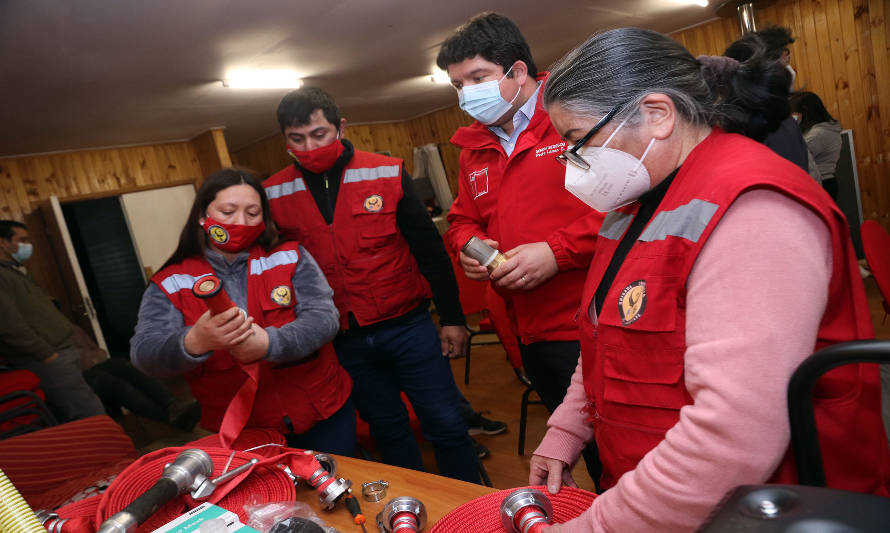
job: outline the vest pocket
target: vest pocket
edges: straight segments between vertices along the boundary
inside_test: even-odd
[[[677,410],[692,401],[686,389],[683,381],[684,371],[683,356],[686,351],[682,348],[651,350],[632,350],[607,345],[604,350],[604,400],[624,405],[664,409]]]
[[[264,294],[260,300],[260,305],[263,315],[262,319],[262,327],[269,326],[280,327],[294,320],[295,316],[294,307],[296,303],[296,297],[289,281],[286,283],[277,283],[273,280],[264,280]],[[260,321],[260,317],[255,317],[255,320]]]
[[[397,270],[393,276],[381,280],[373,287],[373,297],[380,318],[388,318],[409,311],[405,306],[415,298],[418,303],[422,299],[423,287],[417,283],[418,274],[411,268]]]
[[[396,241],[398,234],[397,228],[386,221],[374,216],[363,216],[359,218],[358,223],[361,228],[359,232],[358,241],[359,248],[365,249],[382,248],[394,244]]]

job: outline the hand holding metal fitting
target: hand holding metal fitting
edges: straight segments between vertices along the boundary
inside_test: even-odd
[[[500,252],[493,248],[477,237],[473,236],[464,244],[461,250],[464,254],[474,259],[491,272],[508,259]]]

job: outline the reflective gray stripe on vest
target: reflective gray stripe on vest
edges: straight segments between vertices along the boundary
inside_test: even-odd
[[[186,289],[191,290],[194,285],[196,280],[204,276],[212,274],[212,272],[210,272],[197,276],[193,276],[185,274],[173,274],[163,280],[160,284],[168,294],[173,294],[181,290]]]
[[[363,168],[347,169],[344,174],[344,178],[343,183],[348,183],[373,180],[384,178],[396,177],[400,175],[400,165],[392,165],[390,166],[383,166],[371,168]]]
[[[295,180],[264,188],[269,199],[275,199],[302,191],[306,190],[306,186],[304,180],[300,178],[295,179]]]
[[[618,240],[624,233],[633,219],[634,215],[620,212],[610,212],[605,217],[601,226],[598,236],[614,240]]]
[[[297,251],[293,250],[284,250],[273,253],[269,256],[251,260],[250,263],[250,275],[258,275],[275,267],[284,265],[297,263],[299,259],[299,255]]]
[[[686,204],[670,211],[662,211],[657,214],[648,225],[638,240],[645,242],[650,242],[658,240],[664,240],[668,235],[686,239],[692,242],[697,242],[710,221],[718,209],[719,205],[702,200],[695,199]]]

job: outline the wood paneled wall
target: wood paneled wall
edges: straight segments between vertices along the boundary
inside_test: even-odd
[[[188,141],[162,144],[16,157],[0,158],[0,218],[23,220],[25,215],[36,209],[40,202],[55,194],[61,201],[120,193],[173,183],[177,184],[200,179],[202,174],[195,149]]]
[[[846,128],[852,129],[859,173],[864,218],[875,219],[890,231],[890,109],[890,0],[783,0],[755,12],[758,27],[774,24],[789,27],[796,40],[789,48],[791,52],[791,64],[797,73],[795,88],[818,94],[831,114]],[[740,34],[738,22],[734,19],[723,19],[671,35],[695,54],[720,55]]]
[[[409,121],[351,125],[347,123],[344,136],[353,143],[356,149],[375,152],[385,151],[404,160],[409,173],[413,172],[413,147],[435,142],[439,146],[446,172],[453,194],[457,194],[459,150],[448,141],[457,128],[472,123],[471,119],[455,105]],[[281,134],[275,134],[238,150],[232,151],[232,157],[235,163],[252,169],[264,178],[290,164],[291,160],[285,151],[285,144]]]

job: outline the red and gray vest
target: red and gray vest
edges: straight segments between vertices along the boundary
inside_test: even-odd
[[[400,316],[417,308],[424,300],[431,297],[431,290],[397,225],[396,210],[402,195],[402,160],[357,150],[343,172],[331,226],[326,223],[300,172],[292,165],[276,173],[263,183],[269,199],[272,215],[284,238],[298,240],[312,255],[323,271],[334,292],[334,301],[340,313],[341,329],[348,329],[348,317],[351,312],[360,326],[364,326]]]
[[[284,433],[304,433],[316,423],[334,414],[346,401],[351,391],[352,380],[338,362],[330,342],[314,354],[290,364],[273,364],[262,360],[242,366],[225,350],[215,351],[206,362],[185,374],[192,392],[201,405],[201,426],[211,431],[219,431],[227,410],[250,375],[258,378],[255,396],[245,427],[272,428]],[[288,242],[267,253],[258,245],[250,249],[247,285],[248,313],[260,327],[280,327],[294,320],[296,300],[292,279],[300,258],[297,243]],[[191,325],[208,309],[204,303],[193,295],[192,288],[197,279],[214,271],[204,257],[192,257],[162,270],[152,278],[183,316],[187,327]],[[291,428],[285,421],[286,416]]]
[[[604,470],[602,485],[610,488],[664,438],[666,432],[679,421],[680,408],[693,402],[684,381],[687,279],[698,255],[727,209],[740,194],[755,188],[771,189],[785,194],[811,209],[830,229],[834,268],[829,286],[828,303],[813,351],[835,343],[873,337],[873,333],[862,283],[844,216],[816,184],[792,164],[782,166],[760,145],[744,137],[715,130],[687,158],[654,214],[624,260],[609,289],[597,318],[592,302],[598,284],[638,208],[636,203],[608,214],[599,233],[596,252],[582,299],[581,342],[584,383]],[[827,482],[830,487],[885,495],[890,484],[890,456],[880,413],[880,389],[877,364],[844,366],[827,373],[816,386],[814,401]],[[790,450],[769,481],[777,483],[797,483],[797,477]],[[846,453],[854,445],[859,453]]]

